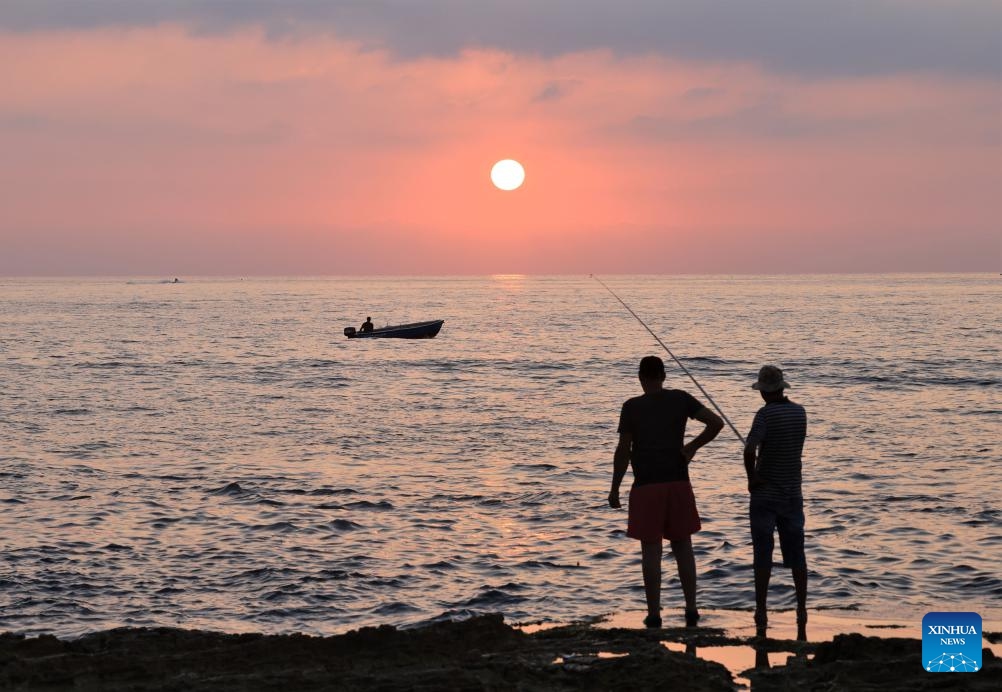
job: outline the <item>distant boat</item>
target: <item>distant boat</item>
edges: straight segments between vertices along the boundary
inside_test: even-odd
[[[438,334],[445,320],[435,320],[376,328],[369,332],[358,332],[355,327],[346,327],[343,334],[350,339],[355,338],[404,338],[409,339],[432,338]]]

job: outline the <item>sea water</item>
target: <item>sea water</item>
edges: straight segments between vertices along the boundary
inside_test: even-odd
[[[638,544],[625,536],[626,513],[606,507],[620,405],[641,391],[635,374],[639,357],[655,353],[668,361],[668,384],[707,399],[609,293],[588,276],[437,278],[203,279],[0,279],[0,630],[70,635],[120,625],[165,625],[243,631],[335,633],[363,625],[408,624],[497,610],[513,621],[562,621],[643,607]],[[601,277],[661,336],[744,435],[762,401],[750,385],[764,363],[780,364],[810,420],[803,468],[811,608],[863,610],[917,623],[930,610],[972,610],[997,619],[1002,606],[1002,355],[1002,277],[983,275],[760,276],[613,276]],[[727,427],[689,467],[704,528],[694,538],[702,606],[746,611],[754,605],[742,446]],[[346,340],[341,332],[370,316],[381,325],[444,318],[435,340]],[[794,605],[789,573],[777,567],[769,603],[780,609]],[[666,554],[665,607],[682,606],[672,559]]]

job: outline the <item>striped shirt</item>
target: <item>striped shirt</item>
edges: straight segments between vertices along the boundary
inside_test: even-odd
[[[758,449],[757,472],[764,485],[755,489],[754,493],[773,496],[802,497],[802,452],[806,436],[807,419],[804,407],[784,397],[781,401],[767,403],[756,413],[751,430],[747,437],[747,445]]]

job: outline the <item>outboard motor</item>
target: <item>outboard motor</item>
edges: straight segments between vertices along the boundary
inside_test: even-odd
[[[344,329],[344,335],[347,337],[351,337],[355,335],[356,333],[356,328],[352,327],[347,327],[345,328]]]

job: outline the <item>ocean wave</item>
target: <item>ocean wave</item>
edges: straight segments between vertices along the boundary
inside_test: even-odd
[[[10,331],[0,478],[0,534],[10,539],[0,569],[4,626],[73,633],[129,622],[330,632],[352,626],[425,622],[486,610],[555,621],[643,607],[638,545],[625,535],[626,513],[605,505],[619,408],[637,393],[636,359],[659,349],[628,315],[610,319],[606,294],[592,295],[560,277],[526,281],[521,294],[499,294],[493,281],[222,282],[150,302],[78,281],[71,295],[37,290],[17,307],[33,329]],[[997,283],[969,277],[760,279],[621,278],[634,287],[694,374],[742,431],[762,404],[749,386],[763,361],[783,365],[810,417],[805,474],[810,607],[861,606],[925,612],[958,593],[972,610],[998,601],[997,564],[1002,562],[1002,515],[991,491],[1002,484],[997,441],[999,362],[994,330],[955,332],[949,326],[984,324],[986,299],[997,295]],[[705,529],[694,536],[701,601],[709,607],[753,609],[751,551],[739,449],[723,436],[701,450],[697,498]],[[425,305],[431,292],[452,326],[432,341],[349,344],[328,330],[365,304],[378,314]],[[774,576],[777,608],[796,604],[787,570]],[[665,555],[665,603],[679,603],[672,559]],[[741,317],[765,298],[782,308],[749,321]],[[697,392],[671,362],[670,384]]]

